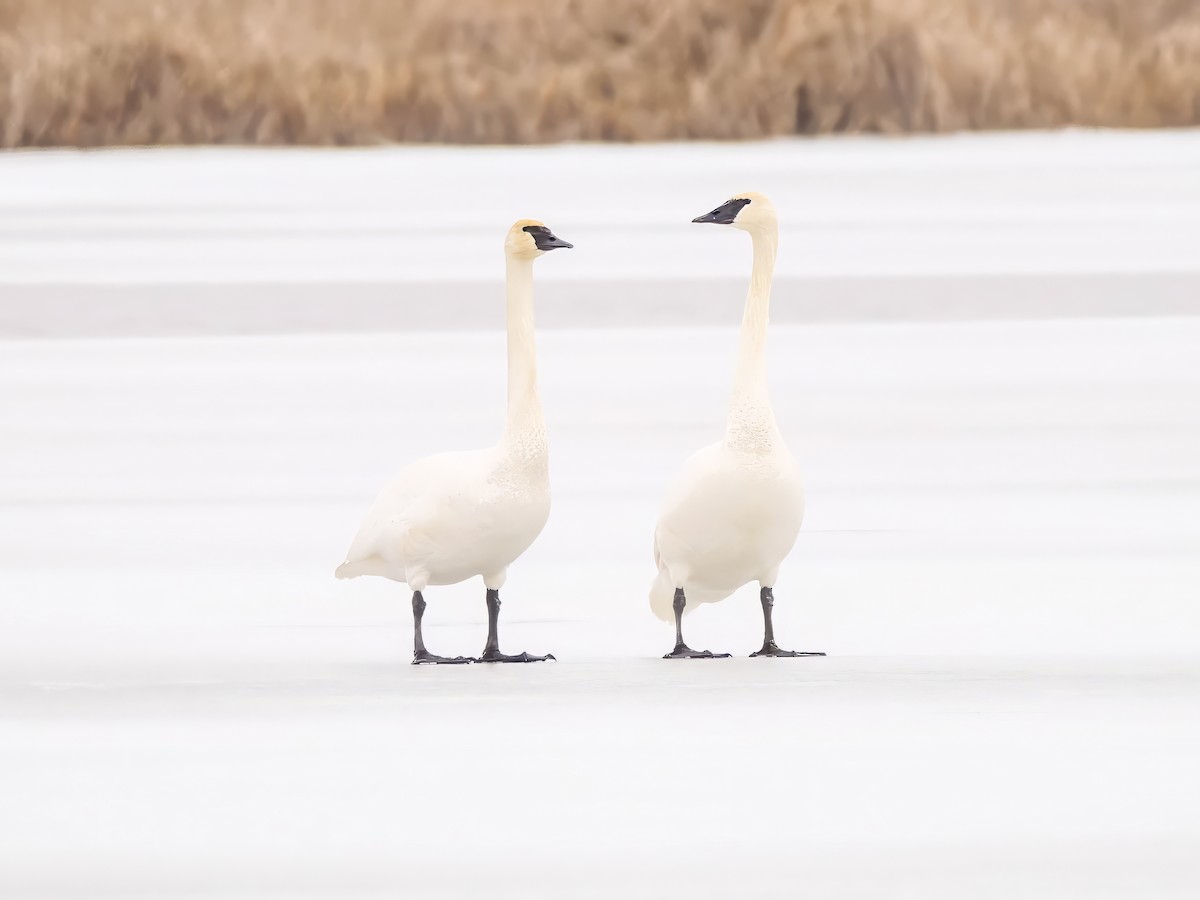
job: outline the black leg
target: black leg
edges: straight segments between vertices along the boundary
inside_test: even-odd
[[[826,656],[824,652],[782,651],[775,642],[772,617],[774,601],[772,587],[761,587],[760,598],[763,610],[764,620],[764,644],[760,650],[751,654],[751,657],[767,656],[780,657],[797,657]]]
[[[438,656],[429,653],[424,645],[422,629],[422,620],[426,605],[420,590],[413,593],[412,603],[414,622],[414,652],[413,665],[430,664],[464,664],[473,662],[473,659],[460,656],[452,658]]]
[[[489,628],[487,641],[483,654],[478,661],[496,663],[520,663],[555,660],[554,656],[550,654],[539,656],[524,652],[514,655],[504,654],[500,652],[498,644],[498,620],[501,603],[498,590],[487,589],[486,599],[489,616]]]
[[[681,625],[683,613],[686,605],[686,597],[682,588],[677,588],[674,595],[673,608],[675,614],[676,630],[676,644],[674,649],[662,658],[667,659],[729,658],[732,654],[726,653],[715,654],[710,650],[700,651],[693,650],[684,643]]]

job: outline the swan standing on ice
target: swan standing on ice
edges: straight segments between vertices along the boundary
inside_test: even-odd
[[[750,233],[753,244],[753,269],[742,323],[735,378],[724,439],[690,456],[669,492],[655,532],[654,557],[659,572],[650,590],[651,609],[666,622],[674,615],[677,645],[664,659],[729,657],[689,648],[682,638],[682,613],[704,603],[721,601],[747,582],[758,581],[764,618],[764,643],[752,656],[821,656],[825,654],[781,650],[775,642],[772,623],[773,589],[781,563],[793,547],[800,529],[805,501],[798,468],[777,427],[768,397],[764,353],[768,321],[769,297],[778,244],[778,222],[772,203],[764,195],[746,192],[692,222],[730,225]]]
[[[508,390],[507,424],[498,446],[484,450],[438,454],[410,464],[382,491],[358,532],[344,562],[334,573],[341,579],[373,574],[406,583],[413,590],[414,664],[465,663],[476,661],[465,657],[446,658],[427,652],[422,633],[425,586],[454,584],[479,575],[485,582],[490,629],[480,662],[536,662],[555,658],[551,655],[502,654],[498,645],[499,591],[506,579],[507,567],[529,547],[543,529],[550,511],[547,438],[537,387],[532,281],[534,260],[550,250],[574,246],[554,235],[542,222],[524,219],[514,224],[506,237]]]

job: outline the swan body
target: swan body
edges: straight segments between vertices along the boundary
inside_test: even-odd
[[[649,596],[652,611],[665,622],[675,618],[677,644],[669,658],[713,657],[709,651],[695,652],[682,642],[682,615],[705,603],[719,602],[750,581],[758,581],[764,613],[764,647],[757,655],[803,655],[779,649],[774,642],[771,614],[774,586],[780,566],[796,542],[804,514],[804,491],[799,469],[776,424],[766,385],[765,352],[770,290],[778,243],[778,222],[772,203],[760,193],[741,194],[696,221],[732,225],[751,234],[754,260],[739,342],[738,359],[724,439],[695,452],[685,463],[669,489],[655,530],[653,552],[657,571]]]
[[[773,587],[781,564],[794,545],[800,530],[804,508],[804,492],[797,465],[781,440],[770,452],[760,455],[740,451],[721,441],[703,448],[688,459],[669,490],[654,536],[654,557],[658,572],[651,591],[651,608],[662,621],[672,621],[675,587],[685,588],[688,611],[704,603],[720,602],[752,580]]]
[[[430,585],[449,585],[482,575],[488,588],[499,590],[503,585],[507,568],[533,544],[545,525],[550,511],[548,455],[543,441],[541,452],[529,460],[515,459],[504,445],[483,450],[444,453],[424,458],[408,466],[382,490],[336,574],[340,579],[372,574],[402,582],[419,591]]]
[[[374,575],[405,583],[413,590],[415,632],[414,662],[470,662],[468,658],[438,658],[424,650],[420,621],[425,607],[422,592],[430,585],[450,585],[481,575],[488,593],[489,637],[482,660],[500,662],[542,660],[524,653],[511,657],[499,653],[496,637],[500,590],[506,580],[508,567],[530,547],[546,524],[550,509],[548,442],[537,388],[532,289],[532,261],[552,249],[571,246],[535,220],[521,220],[512,226],[506,239],[508,359],[508,413],[504,433],[496,446],[481,450],[443,453],[418,460],[402,470],[380,493],[335,574],[338,579]]]

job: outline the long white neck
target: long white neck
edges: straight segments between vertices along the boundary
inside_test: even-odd
[[[765,349],[768,329],[770,294],[778,242],[778,227],[774,221],[750,231],[753,243],[753,266],[740,334],[737,362],[728,425],[728,439],[733,444],[760,448],[774,434],[775,426],[767,389]]]
[[[545,453],[545,429],[537,385],[536,351],[533,300],[533,261],[508,255],[506,259],[507,267],[507,342],[508,376],[507,417],[504,441],[510,448],[524,456]]]

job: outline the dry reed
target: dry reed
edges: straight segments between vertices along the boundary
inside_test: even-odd
[[[4,146],[187,144],[353,144],[398,141],[517,143],[598,140],[728,139],[833,132],[895,133],[1067,126],[1164,127],[1200,124],[1200,0],[431,0],[0,0],[0,121]]]

